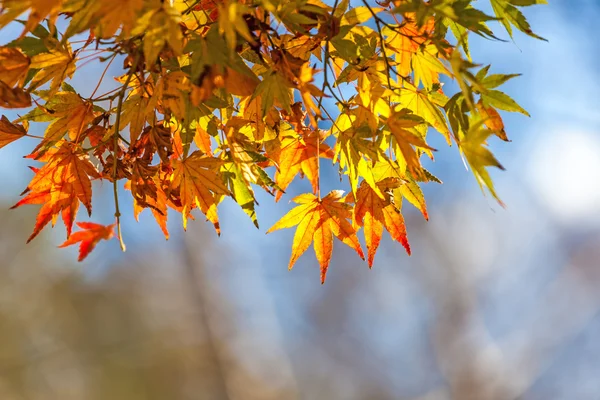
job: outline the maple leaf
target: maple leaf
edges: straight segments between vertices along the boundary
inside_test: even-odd
[[[423,193],[420,187],[416,181],[412,177],[408,176],[404,178],[404,182],[397,190],[397,191],[422,213],[423,217],[427,220],[429,219],[425,198]]]
[[[63,248],[80,242],[79,249],[79,254],[78,261],[80,262],[84,260],[95,247],[100,240],[109,240],[114,237],[114,230],[115,224],[106,226],[90,222],[76,222],[77,226],[83,230],[74,233],[63,243],[59,247]]]
[[[137,34],[144,33],[144,39],[143,48],[145,60],[148,64],[153,65],[156,61],[165,44],[168,44],[175,54],[180,55],[183,49],[183,35],[180,27],[181,17],[181,13],[175,8],[170,6],[170,2],[161,2],[161,8],[149,12],[145,17],[147,23],[138,25],[131,34]]]
[[[429,45],[427,46],[421,46],[419,50],[412,57],[412,63],[414,74],[414,81],[417,87],[421,82],[426,90],[431,90],[435,84],[439,84],[439,74],[452,75],[440,60],[437,53],[437,47],[434,45]]]
[[[395,56],[398,63],[398,73],[402,76],[407,76],[412,73],[412,64],[413,56],[417,53],[419,49],[428,39],[434,29],[435,22],[435,18],[429,18],[423,26],[419,27],[415,21],[415,14],[406,12],[404,20],[400,27],[395,32],[391,32],[387,35],[392,37],[387,44],[389,47],[395,51]]]
[[[155,88],[151,77],[145,81],[140,81],[137,77],[131,80],[130,86],[133,87],[127,98],[123,103],[121,109],[121,114],[120,129],[123,129],[129,125],[130,139],[134,143],[142,131],[146,122],[152,121],[152,117],[154,113],[158,100],[156,96],[153,96]],[[124,85],[127,77],[121,77],[120,79]]]
[[[420,211],[426,220],[429,220],[426,203],[424,195],[416,180],[395,161],[389,160],[377,162],[373,168],[373,173],[375,178],[378,182],[383,181],[392,182],[395,184],[388,184],[387,191],[387,195],[391,194],[394,199],[394,203],[399,207],[403,198],[405,199]],[[431,181],[441,183],[439,180],[424,169],[422,169],[424,178],[423,181],[427,182]]]
[[[17,48],[0,47],[0,107],[9,108],[22,108],[31,106],[31,99],[29,94],[22,89],[31,62],[28,56],[24,54]]]
[[[50,93],[55,93],[66,78],[72,76],[76,68],[76,59],[72,53],[69,45],[61,45],[57,44],[55,49],[50,50],[49,52],[38,54],[32,57],[30,68],[37,71],[31,82],[30,89],[36,88],[50,81],[51,81],[50,89]]]
[[[77,142],[83,138],[82,132],[94,117],[93,106],[91,102],[84,101],[78,94],[70,92],[58,92],[51,99],[51,105],[47,107],[46,111],[54,120],[47,128],[44,134],[44,139],[36,147],[33,152],[34,154],[40,151],[44,151],[57,142],[62,139],[67,132],[69,137],[73,142]]]
[[[225,70],[224,87],[227,91],[227,92],[237,96],[245,97],[254,94],[256,88],[260,82],[258,78],[251,69],[247,67],[243,62],[241,65],[236,66],[237,69],[226,67]]]
[[[299,205],[291,210],[269,229],[267,233],[280,229],[298,226],[293,240],[292,254],[287,268],[291,269],[297,260],[308,248],[312,242],[321,270],[321,283],[325,282],[326,275],[333,249],[333,235],[341,241],[356,251],[359,256],[364,260],[364,255],[354,229],[348,220],[352,217],[351,207],[342,201],[343,191],[335,190],[322,199],[318,199],[314,194],[304,194],[296,197],[292,200]]]
[[[255,44],[256,43],[248,28],[247,24],[243,17],[244,14],[248,14],[251,10],[243,4],[236,1],[229,1],[227,0],[218,6],[218,13],[219,31],[225,38],[230,51],[234,50],[237,44],[237,33],[251,44]]]
[[[491,0],[491,4],[495,14],[500,20],[511,37],[513,36],[511,25],[528,35],[538,39],[547,40],[534,33],[522,12],[516,6],[530,6],[536,4],[547,4],[547,0],[531,0],[519,1],[497,0]]]
[[[16,85],[22,86],[25,80],[31,61],[26,55],[22,53],[19,49],[15,48],[0,47],[0,81],[13,88]]]
[[[259,228],[255,207],[257,203],[255,197],[254,191],[248,181],[244,177],[243,173],[235,162],[228,162],[223,165],[221,173],[231,189],[233,197],[242,209],[250,218],[255,226]]]
[[[497,194],[490,176],[486,168],[492,166],[504,170],[504,168],[487,147],[487,140],[493,132],[482,127],[483,121],[479,121],[478,123],[474,124],[464,137],[460,142],[460,148],[466,160],[470,166],[476,178],[478,183],[482,190],[485,186],[502,207],[504,205]]]
[[[255,204],[256,202],[251,184],[259,185],[269,192],[269,188],[277,186],[257,163],[257,159],[265,159],[257,152],[258,148],[240,131],[244,128],[250,125],[250,121],[245,120],[238,117],[234,117],[230,119],[225,127],[226,135],[229,145],[229,151],[225,152],[225,157],[232,162],[225,163],[223,167],[224,176],[233,193],[234,199],[250,217],[255,225],[258,226],[255,210]]]
[[[345,169],[350,181],[352,193],[356,193],[358,186],[360,176],[377,192],[379,191],[373,176],[371,162],[376,161],[380,158],[380,152],[373,140],[374,135],[370,127],[364,124],[359,126],[355,125],[339,133],[334,149],[334,162],[339,159],[340,168]],[[366,155],[371,161],[365,160]],[[381,197],[384,194],[379,193]]]
[[[260,95],[262,99],[261,104],[261,116],[265,116],[267,114],[274,104],[279,106],[288,113],[292,113],[291,106],[291,92],[292,86],[283,75],[274,72],[264,78],[258,86],[255,92],[255,96]]]
[[[318,127],[316,117],[321,117],[321,111],[313,99],[313,97],[329,97],[312,83],[314,79],[313,76],[316,71],[306,62],[302,67],[298,79],[298,88],[306,108],[312,127],[316,129]]]
[[[99,173],[87,157],[69,142],[61,142],[58,148],[52,148],[38,160],[46,163],[41,169],[33,168],[35,175],[23,193],[28,195],[10,208],[15,208],[27,204],[42,204],[32,235],[28,238],[28,242],[35,238],[44,227],[51,221],[54,227],[57,216],[61,213],[67,232],[67,238],[70,234],[74,218],[80,202],[86,207],[89,216],[91,213],[91,207],[92,191],[90,178],[100,178]]]
[[[503,120],[496,109],[492,107],[487,107],[484,105],[482,99],[475,104],[482,118],[484,123],[489,129],[493,131],[496,136],[505,141],[509,141],[505,131]]]
[[[11,123],[7,118],[3,115],[0,120],[0,148],[1,148],[26,135],[28,130],[21,125]]]
[[[266,189],[275,185],[270,179],[265,179],[265,174],[260,165],[257,164],[262,161],[268,161],[265,157],[259,153],[259,147],[249,139],[245,133],[252,125],[250,121],[237,117],[233,117],[226,123],[225,130],[229,146],[229,151],[232,161],[236,163],[242,173],[245,180],[249,183],[257,184]]]
[[[4,14],[5,9],[10,11],[7,14],[9,21],[18,17],[29,9],[28,16],[28,20],[24,23],[25,27],[21,36],[23,36],[29,31],[33,31],[44,19],[48,18],[51,22],[55,21],[57,17],[64,0],[2,0],[2,9]]]
[[[144,168],[138,167],[134,168],[134,172],[130,180],[125,183],[125,188],[131,190],[134,199],[133,210],[134,217],[138,222],[140,213],[145,209],[149,208],[167,240],[169,239],[169,233],[167,227],[167,220],[168,216],[167,211],[167,196],[161,184],[160,178],[156,175],[148,177],[143,176],[146,175],[140,171]],[[150,169],[146,166],[146,170]]]
[[[274,200],[279,201],[283,193],[298,173],[302,172],[310,182],[313,189],[313,193],[317,193],[319,182],[318,169],[319,171],[319,158],[333,159],[333,152],[327,144],[321,142],[322,139],[319,131],[307,129],[301,136],[293,133],[283,134],[279,147],[275,150],[269,153],[279,165],[278,169],[275,175],[275,180],[281,190],[278,191]]]
[[[452,144],[449,128],[441,109],[445,104],[445,98],[442,105],[435,101],[436,95],[430,92],[419,90],[415,87],[405,82],[404,87],[399,96],[392,96],[393,100],[398,102],[411,111],[416,115],[421,117],[445,137],[448,144]]]
[[[419,154],[415,148],[422,151],[433,150],[425,141],[414,128],[423,123],[421,118],[412,114],[409,110],[404,109],[391,115],[386,122],[389,129],[394,138],[402,156],[409,170],[414,177],[421,178],[424,174],[419,159]]]
[[[207,131],[205,130],[199,121],[196,125],[195,134],[193,139],[195,143],[202,152],[210,156],[213,156],[212,148],[211,137]]]
[[[171,111],[172,114],[179,120],[184,120],[186,117],[186,102],[187,94],[191,89],[189,77],[183,71],[176,71],[165,75],[157,82],[155,96],[159,105]]]
[[[183,21],[190,30],[200,30],[210,24],[209,23],[218,21],[219,11],[218,6],[223,0],[200,0],[195,2],[196,5],[190,10],[188,1],[180,1],[175,3],[175,5],[182,13],[186,11],[188,13],[183,15]]]
[[[240,102],[240,111],[243,115],[244,119],[249,121],[253,124],[252,137],[258,142],[262,142],[270,139],[274,139],[276,135],[276,130],[279,126],[281,115],[277,109],[273,108],[267,109],[263,119],[262,96],[258,95],[259,96],[248,97]]]
[[[94,30],[97,36],[104,38],[111,38],[120,28],[125,36],[129,35],[132,30],[135,26],[136,19],[144,4],[144,0],[104,0],[101,2],[91,2],[99,4],[99,8],[95,14],[99,17]]]
[[[5,83],[0,80],[0,107],[7,108],[23,108],[31,106],[31,97],[29,93],[22,89],[18,87],[12,88]]]
[[[398,206],[388,191],[389,189],[400,186],[400,184],[388,178],[377,183],[385,194],[383,199],[367,184],[363,180],[356,194],[356,202],[354,210],[354,221],[360,226],[364,226],[364,233],[368,254],[368,261],[369,267],[372,267],[375,254],[379,246],[383,232],[384,227],[389,233],[392,239],[402,244],[409,255],[411,253],[403,217]]]
[[[153,110],[149,106],[149,99],[145,97],[137,95],[129,98],[128,100],[123,103],[122,109],[120,129],[129,126],[130,141],[134,143],[142,131],[146,123]]]
[[[194,207],[198,207],[205,214],[207,219],[213,224],[217,233],[220,233],[217,211],[217,203],[215,199],[215,195],[231,195],[230,191],[224,184],[222,179],[219,174],[218,170],[224,161],[211,157],[204,156],[201,152],[195,151],[182,161],[176,160],[171,182],[171,190],[178,189],[183,207],[182,215],[184,229],[187,229],[187,223],[188,215]]]

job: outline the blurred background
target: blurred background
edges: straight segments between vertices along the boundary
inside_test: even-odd
[[[408,258],[401,246],[384,236],[373,270],[337,241],[326,284],[319,285],[319,270],[311,249],[287,272],[293,229],[267,235],[263,233],[293,205],[287,201],[310,186],[301,181],[275,206],[269,195],[259,195],[258,218],[262,228],[258,231],[238,206],[228,200],[220,206],[222,236],[218,239],[209,224],[198,218],[184,235],[179,217],[173,214],[169,223],[172,238],[166,242],[150,213],[143,212],[139,224],[134,221],[129,203],[124,199],[124,235],[129,251],[120,253],[117,241],[101,243],[84,263],[76,263],[76,248],[56,249],[64,239],[64,228],[47,229],[33,243],[24,245],[34,225],[36,206],[8,210],[31,177],[23,156],[34,145],[25,139],[0,150],[0,352],[0,400],[30,400],[270,399],[527,400],[600,400],[600,110],[597,94],[600,90],[599,2],[595,0],[550,1],[550,5],[525,10],[535,32],[550,40],[544,43],[516,34],[514,41],[492,43],[472,38],[473,59],[492,64],[492,73],[524,73],[504,87],[533,117],[503,114],[512,143],[493,141],[492,149],[508,171],[491,171],[506,210],[482,194],[470,172],[465,170],[457,150],[432,141],[433,146],[442,149],[428,168],[445,183],[425,185],[430,222],[408,204],[403,207],[413,254]],[[93,222],[112,224],[113,206],[110,186],[96,184]],[[73,87],[93,89],[89,79],[104,68],[91,64],[74,76]],[[332,169],[329,183],[333,188],[340,182]]]

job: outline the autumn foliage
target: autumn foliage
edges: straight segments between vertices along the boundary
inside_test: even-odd
[[[308,179],[313,191],[293,198],[297,205],[268,231],[296,227],[289,267],[313,244],[324,282],[335,237],[365,259],[358,235],[364,235],[368,263],[371,267],[384,230],[411,254],[401,208],[404,199],[429,218],[420,184],[440,181],[421,166],[422,155],[433,159],[434,149],[427,142],[428,135],[437,131],[451,145],[455,144],[481,186],[497,198],[487,167],[503,168],[487,147],[490,137],[508,140],[499,111],[528,113],[497,87],[518,75],[497,74],[472,60],[468,44],[471,34],[498,41],[496,30],[502,26],[511,37],[515,29],[536,38],[520,9],[546,0],[490,0],[492,15],[482,12],[474,0],[396,0],[384,2],[337,0],[326,3],[319,0],[0,0],[0,30],[19,25],[20,35],[0,47],[0,108],[25,109],[14,122],[3,116],[0,122],[0,148],[29,136],[38,141],[30,155],[33,177],[15,207],[36,204],[40,209],[30,240],[60,216],[66,228],[66,245],[80,243],[80,261],[103,239],[111,239],[114,228],[124,250],[120,229],[119,189],[125,187],[134,199],[134,216],[148,208],[167,238],[168,209],[181,213],[184,229],[197,208],[219,233],[218,205],[227,197],[236,201],[257,227],[255,190],[262,189],[279,201],[297,177]],[[103,180],[113,184],[116,222],[105,226],[90,222],[76,222],[82,230],[71,232],[81,204],[91,217],[93,180]],[[90,78],[96,89],[86,94],[68,83],[91,62],[105,66],[103,73]],[[347,194],[340,190],[321,194],[321,169],[334,166],[348,186]],[[43,138],[28,134],[30,123],[46,123]],[[117,87],[107,93],[98,93],[103,79],[116,79]],[[122,71],[119,76],[110,76],[116,68]]]

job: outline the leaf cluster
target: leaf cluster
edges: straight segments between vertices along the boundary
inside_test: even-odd
[[[511,37],[515,29],[536,38],[520,9],[546,0],[490,0],[494,15],[485,14],[473,0],[388,0],[378,3],[338,0],[328,3],[318,0],[0,0],[0,31],[10,24],[22,24],[22,34],[0,48],[0,107],[27,110],[16,120],[0,119],[0,148],[28,136],[39,141],[28,158],[40,163],[16,207],[29,203],[41,206],[31,240],[50,222],[54,225],[60,215],[67,230],[66,245],[82,242],[80,260],[102,239],[113,238],[113,225],[124,250],[120,229],[119,188],[122,184],[131,192],[135,217],[148,208],[168,239],[167,220],[169,208],[181,214],[184,229],[196,208],[220,233],[218,207],[225,198],[235,200],[258,228],[255,190],[264,190],[279,202],[297,176],[308,180],[313,191],[293,199],[298,205],[268,231],[297,226],[289,267],[313,243],[324,282],[332,251],[334,236],[364,257],[357,234],[362,230],[371,267],[384,230],[411,253],[401,211],[404,199],[429,218],[421,184],[440,181],[422,166],[422,155],[433,159],[436,150],[427,143],[429,135],[436,132],[457,146],[479,183],[498,200],[487,167],[503,168],[487,147],[490,136],[508,141],[500,111],[528,113],[497,87],[518,75],[494,74],[472,60],[469,44],[471,34],[499,41],[491,26],[503,26]],[[81,203],[91,217],[92,183],[96,179],[113,184],[116,222],[106,227],[86,221],[77,224],[85,230],[71,233]],[[105,66],[103,73],[91,80],[96,84],[92,94],[85,94],[68,83],[75,74],[83,74],[90,61]],[[336,190],[321,197],[321,169],[333,165],[349,186],[348,195]],[[115,77],[117,89],[98,94],[104,78],[120,64],[123,68]],[[28,134],[30,123],[47,123],[43,138]],[[448,93],[446,86],[458,88]]]

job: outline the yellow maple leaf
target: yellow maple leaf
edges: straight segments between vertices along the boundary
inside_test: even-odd
[[[181,201],[183,207],[182,212],[184,229],[187,229],[187,223],[188,215],[193,208],[198,207],[205,214],[207,219],[212,222],[218,234],[220,231],[217,212],[217,203],[215,199],[215,195],[221,195],[225,194],[230,195],[230,191],[224,184],[218,172],[218,168],[223,164],[223,161],[212,157],[203,156],[200,152],[196,151],[183,161],[176,160],[174,167],[174,171],[171,180],[171,190],[179,189],[179,193]]]
[[[144,4],[144,0],[104,0],[99,2],[99,8],[96,14],[99,18],[94,31],[98,37],[107,38],[113,36],[121,27],[123,35],[128,36],[135,25],[138,14],[141,10]]]
[[[76,68],[75,62],[76,60],[68,44],[64,46],[60,45],[46,53],[38,54],[32,57],[30,68],[38,70],[31,82],[30,89],[37,88],[46,83],[51,81],[50,88],[50,93],[56,92],[62,83],[67,77],[71,78]]]
[[[22,87],[31,62],[29,58],[18,49],[14,48],[0,47],[0,81],[11,87],[18,85]]]
[[[92,109],[92,103],[84,101],[78,94],[70,92],[59,92],[52,98],[53,104],[51,109],[48,109],[48,113],[56,119],[48,126],[44,134],[44,138],[38,145],[34,151],[34,153],[41,149],[47,148],[48,146],[61,140],[67,132],[72,142],[78,142],[84,129],[94,117],[95,115]]]
[[[226,39],[229,49],[233,52],[237,44],[237,33],[251,44],[256,43],[248,28],[247,24],[242,15],[249,13],[249,9],[244,5],[235,1],[227,1],[220,5],[219,6],[219,31]]]
[[[431,155],[430,150],[435,150],[426,143],[423,137],[419,135],[414,128],[424,123],[422,119],[414,115],[406,109],[404,109],[391,115],[387,120],[387,125],[397,145],[409,171],[416,178],[420,178],[424,175],[419,158],[420,154],[416,151],[418,150],[427,152]]]
[[[138,25],[133,33],[140,33],[144,32],[144,42],[143,47],[145,60],[148,65],[153,65],[156,61],[165,44],[168,44],[176,55],[181,55],[183,48],[183,34],[180,27],[181,17],[181,13],[175,8],[170,6],[168,2],[164,2],[159,9],[150,12],[143,18],[148,22],[145,24]]]
[[[392,239],[402,244],[410,256],[410,249],[403,217],[399,209],[388,193],[384,191],[385,195],[383,199],[363,180],[358,190],[356,197],[356,203],[354,213],[354,221],[360,226],[364,226],[364,233],[368,254],[368,263],[370,268],[373,265],[374,257],[380,243],[384,226],[389,233]],[[382,189],[386,189],[385,181],[378,183]]]
[[[47,18],[53,23],[56,19],[65,0],[4,0],[1,2],[2,14],[0,17],[0,26],[3,26],[15,19],[25,12],[28,12],[28,18],[25,23],[25,27],[21,36],[23,36],[28,32],[32,31],[42,21]]]
[[[304,194],[296,197],[292,200],[299,205],[291,210],[266,232],[269,233],[280,229],[289,228],[298,225],[293,239],[292,252],[288,268],[291,269],[297,260],[308,248],[313,241],[315,253],[321,267],[321,283],[325,282],[326,275],[333,249],[333,239],[334,235],[341,241],[355,250],[364,261],[364,255],[354,229],[348,219],[352,218],[350,205],[340,201],[344,191],[331,191],[324,199],[319,199],[312,194]]]

